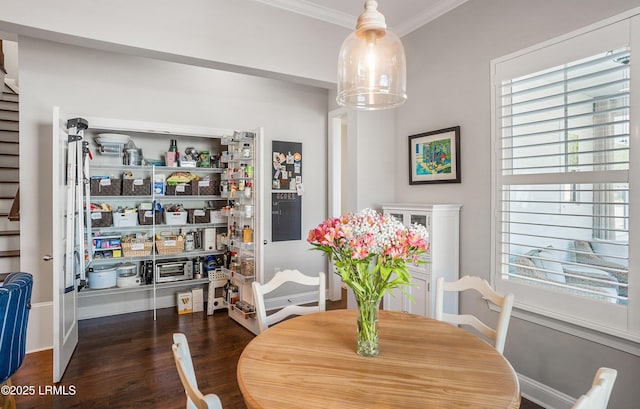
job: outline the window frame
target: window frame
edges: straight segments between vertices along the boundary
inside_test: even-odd
[[[609,345],[623,345],[628,352],[640,355],[640,259],[634,255],[634,243],[640,242],[640,217],[633,218],[635,207],[640,209],[640,159],[633,160],[635,151],[640,151],[640,121],[633,120],[640,117],[640,64],[631,65],[629,152],[630,159],[629,170],[616,172],[628,172],[629,194],[629,214],[629,301],[627,305],[605,304],[578,297],[568,297],[532,286],[503,279],[501,272],[502,257],[501,244],[501,187],[497,184],[501,174],[500,140],[501,136],[499,100],[502,78],[514,78],[573,61],[592,55],[592,49],[600,48],[599,53],[608,46],[630,45],[631,53],[640,61],[640,7],[617,16],[491,61],[491,206],[492,210],[491,237],[491,284],[501,293],[515,293],[514,316],[566,332]],[[575,172],[573,183],[596,183],[601,181],[590,179],[580,172]],[[626,44],[610,43],[612,38],[626,38]],[[582,42],[590,44],[589,51],[575,45]],[[541,55],[554,55],[557,61],[541,59]],[[530,179],[532,184],[535,180],[540,176],[533,174]],[[622,338],[614,342],[611,337]],[[607,339],[611,342],[600,342]]]

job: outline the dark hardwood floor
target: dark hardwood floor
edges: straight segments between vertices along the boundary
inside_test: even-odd
[[[13,385],[34,386],[35,392],[33,396],[16,396],[17,409],[70,408],[110,409],[129,408],[184,408],[186,400],[175,366],[171,350],[173,332],[184,332],[188,338],[200,390],[204,393],[216,393],[220,398],[225,409],[246,409],[236,379],[236,366],[239,356],[246,345],[254,335],[230,319],[224,311],[218,311],[212,317],[202,313],[179,316],[173,308],[159,310],[155,322],[151,312],[145,312],[79,321],[79,343],[57,391],[66,395],[53,394],[44,388],[52,385],[52,354],[50,350],[27,355],[22,366],[12,378]],[[539,409],[542,408],[523,399],[521,409]],[[327,302],[327,309],[344,308],[344,304]]]

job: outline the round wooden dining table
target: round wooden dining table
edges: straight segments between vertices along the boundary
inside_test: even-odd
[[[377,357],[362,357],[356,354],[356,334],[357,310],[341,309],[301,316],[284,321],[268,329],[252,340],[245,348],[238,362],[237,378],[247,409],[303,409],[450,408],[518,408],[520,404],[520,392],[516,374],[509,362],[491,346],[475,335],[446,323],[407,313],[379,311],[380,353]]]

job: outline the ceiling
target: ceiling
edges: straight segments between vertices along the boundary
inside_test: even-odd
[[[468,0],[378,0],[378,10],[382,12],[386,18],[387,25],[399,36],[403,36],[424,25],[467,1]],[[266,4],[351,29],[355,28],[357,18],[364,9],[365,0],[255,0]]]

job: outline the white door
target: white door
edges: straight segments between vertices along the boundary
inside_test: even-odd
[[[60,381],[78,341],[78,334],[75,278],[77,262],[82,254],[73,254],[76,247],[75,238],[76,205],[75,166],[77,158],[76,146],[80,143],[68,143],[68,136],[66,126],[66,120],[60,117],[59,107],[54,107],[53,117],[52,162],[52,211],[53,281],[54,323],[53,382]]]

